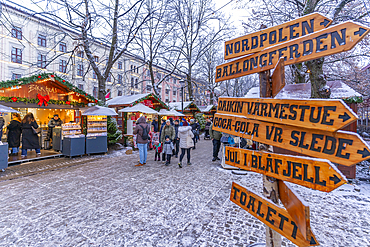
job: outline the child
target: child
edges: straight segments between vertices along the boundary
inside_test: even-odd
[[[157,140],[154,144],[155,154],[155,161],[157,161],[157,157],[158,157],[158,161],[160,161],[160,154],[162,151],[162,147],[161,142],[160,144]]]
[[[174,147],[173,144],[168,135],[166,135],[165,138],[164,146],[163,147],[163,151],[166,156],[166,161],[165,165],[168,166],[170,164],[170,160],[173,152]]]

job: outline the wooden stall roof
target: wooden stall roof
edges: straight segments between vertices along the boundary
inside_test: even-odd
[[[9,106],[18,107],[46,107],[51,104],[50,108],[69,108],[85,106],[89,103],[96,103],[99,101],[84,91],[78,88],[64,79],[52,73],[43,73],[28,77],[24,77],[19,79],[4,81],[0,82],[0,101]]]
[[[169,110],[168,106],[162,101],[154,94],[150,93],[146,93],[148,94],[143,94],[129,95],[119,96],[109,100],[106,102],[108,106],[109,107],[113,108],[114,107],[122,107],[133,106],[139,103],[141,103],[153,109],[157,110],[161,109],[165,109]],[[158,107],[154,107],[152,100],[153,101],[158,104]]]
[[[201,111],[196,104],[195,104],[191,101],[184,101],[183,104],[183,110],[186,111],[197,112],[201,112]],[[182,102],[173,102],[169,103],[170,110],[175,110],[180,111],[182,110]]]

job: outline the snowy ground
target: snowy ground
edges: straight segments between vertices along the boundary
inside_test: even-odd
[[[217,162],[211,162],[211,142],[202,140],[197,149],[192,151],[192,165],[179,169],[174,159],[168,168],[162,163],[153,161],[154,153],[150,151],[148,164],[143,167],[134,167],[138,159],[137,153],[130,155],[119,152],[96,159],[86,159],[86,162],[60,169],[0,182],[0,203],[1,207],[0,228],[0,246],[247,246],[253,243],[264,243],[265,231],[264,225],[229,200],[231,181],[235,182],[254,191],[261,192],[262,184],[261,175],[252,173],[242,176],[233,174],[228,170],[223,170]],[[319,192],[296,185],[291,185],[310,205],[311,215],[311,226],[321,246],[370,246],[370,181],[356,181],[356,185],[347,184],[330,193]],[[284,239],[283,246],[295,246],[289,241]],[[368,176],[365,169],[361,169],[363,177]]]

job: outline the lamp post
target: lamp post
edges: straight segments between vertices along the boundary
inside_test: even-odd
[[[179,82],[181,86],[181,97],[182,99],[181,104],[182,114],[183,112],[183,107],[184,95],[184,91],[185,81],[184,80],[180,80]]]

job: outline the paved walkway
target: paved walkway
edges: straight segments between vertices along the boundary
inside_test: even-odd
[[[211,141],[202,140],[192,152],[192,166],[185,166],[181,170],[174,159],[169,167],[160,162],[154,162],[154,152],[150,151],[148,165],[141,167],[134,167],[138,159],[138,154],[126,155],[114,155],[91,160],[78,159],[77,165],[10,180],[0,182],[0,246],[246,246],[252,243],[263,243],[265,238],[264,225],[229,200],[231,182],[234,181],[254,191],[261,192],[262,184],[261,175],[252,173],[242,176],[235,175],[227,170],[223,170],[217,162],[211,162]],[[367,193],[353,191],[349,184],[341,193],[326,194],[295,186],[299,194],[306,199],[311,207],[311,222],[313,230],[322,246],[369,246],[370,236],[370,200]],[[283,246],[293,246],[290,242],[284,239]]]

